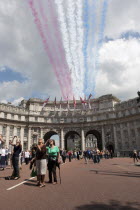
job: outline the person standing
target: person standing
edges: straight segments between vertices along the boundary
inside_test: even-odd
[[[50,183],[57,184],[57,180],[56,169],[57,162],[60,162],[60,156],[59,149],[56,145],[55,147],[55,140],[51,139],[49,139],[46,144],[47,148],[46,146],[47,150],[48,158],[48,167],[49,175],[49,179],[48,183]],[[52,177],[53,175],[53,179]]]
[[[68,153],[67,153],[69,158],[69,162],[71,162],[72,154],[71,150],[70,152],[69,150]]]
[[[46,168],[46,145],[44,144],[42,139],[40,139],[39,138],[37,147],[36,152],[36,157],[33,159],[32,160],[33,162],[35,158],[36,162],[37,177],[37,186],[41,187],[45,187],[45,183],[44,180],[45,182]]]
[[[10,143],[13,147],[14,146],[12,158],[13,171],[12,178],[14,178],[16,180],[20,178],[19,171],[19,156],[22,150],[22,146],[20,140],[16,137],[18,136],[14,136],[13,140],[16,139],[16,144],[13,143],[13,141],[9,141],[9,145]]]
[[[0,169],[1,167],[3,171],[4,170],[6,166],[6,159],[5,155],[6,157],[6,152],[4,146],[3,147],[1,150],[1,154],[0,165]]]
[[[83,152],[85,161],[85,164],[89,163],[88,162],[89,155],[88,154],[88,150],[87,150]]]
[[[0,133],[0,158],[1,160],[1,155],[4,142],[3,137]]]
[[[135,164],[135,161],[139,162],[138,161],[138,157],[137,152],[135,149],[133,152],[133,160]]]
[[[8,158],[9,150],[6,146],[5,149],[5,156],[6,166],[8,166]]]
[[[62,155],[61,153],[63,163],[65,163],[67,154],[66,152],[67,151],[63,149],[62,151]]]
[[[25,152],[25,162],[27,166],[29,162],[30,153],[27,149]]]

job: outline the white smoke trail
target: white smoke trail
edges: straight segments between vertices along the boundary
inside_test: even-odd
[[[55,0],[56,6],[57,4],[58,17],[60,25],[60,28],[61,30],[63,43],[66,55],[66,59],[70,69],[72,69],[73,68],[72,59],[70,55],[69,39],[69,36],[67,28],[66,20],[64,10],[63,4],[63,0]]]
[[[72,98],[72,94],[71,81],[70,74],[69,72],[67,63],[65,58],[65,54],[62,43],[61,37],[62,37],[59,30],[58,19],[57,21],[56,11],[52,1],[50,0],[45,0],[45,2],[38,1],[39,11],[40,9],[40,14],[43,20],[42,20],[44,23],[44,27],[46,34],[46,35],[49,39],[49,43],[51,50],[52,48],[52,53],[54,57],[54,59],[57,64],[57,71],[58,71],[60,76],[63,81],[64,87],[66,94],[66,98],[68,94],[70,98],[71,96]]]
[[[79,76],[81,80],[81,86],[80,84],[81,92],[81,97],[84,97],[84,73],[85,75],[84,66],[84,58],[82,50],[83,46],[84,33],[83,28],[83,4],[81,0],[77,0],[75,4],[76,4],[76,17],[77,33],[77,52],[79,63],[79,67],[80,73],[79,71]]]
[[[71,52],[71,43],[70,34],[68,28],[66,17],[64,5],[64,1],[62,0],[55,0],[55,2],[57,6],[58,15],[60,26],[60,28],[61,30],[63,43],[66,55],[66,59],[69,66],[70,72],[71,70],[71,74],[72,82],[73,92],[75,96],[80,93],[79,92],[77,87],[77,81],[74,70],[75,66]]]
[[[79,66],[78,56],[77,56],[78,54],[77,49],[78,51],[77,39],[78,39],[77,35],[77,31],[76,20],[75,22],[76,18],[75,11],[76,7],[75,0],[67,0],[67,7],[65,11],[67,12],[65,14],[67,18],[67,23],[69,35],[70,41],[70,47],[71,55],[74,67],[73,71],[74,71],[75,78],[76,80],[74,84],[75,94],[77,98],[80,93],[81,96],[81,79],[79,75],[80,65]]]

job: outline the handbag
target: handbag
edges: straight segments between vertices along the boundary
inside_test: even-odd
[[[34,166],[31,172],[30,176],[33,177],[37,176],[37,172],[35,168]]]

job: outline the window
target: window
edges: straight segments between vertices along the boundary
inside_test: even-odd
[[[39,121],[38,120],[38,117],[35,117],[35,122]]]
[[[17,128],[17,136],[20,137],[20,128]]]
[[[14,119],[14,114],[11,114],[11,119]]]
[[[7,113],[4,113],[4,118],[7,118]]]
[[[10,136],[13,136],[14,127],[10,127]]]
[[[6,127],[3,127],[2,131],[2,135],[5,136],[6,134]]]
[[[28,129],[26,127],[24,130],[24,137],[27,137],[28,135]]]
[[[18,120],[21,120],[21,116],[19,114],[18,116]]]

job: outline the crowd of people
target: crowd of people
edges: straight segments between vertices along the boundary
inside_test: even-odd
[[[12,149],[5,147],[2,135],[0,135],[0,166],[1,170],[5,169],[7,165],[10,165],[13,169],[12,176],[11,174],[10,179],[14,179],[16,180],[20,178],[20,167],[21,169],[24,162],[27,166],[30,162],[30,169],[35,171],[35,175],[37,176],[37,186],[42,187],[46,186],[45,185],[45,176],[48,168],[48,176],[49,180],[48,183],[58,184],[57,183],[57,178],[56,167],[60,167],[60,163],[66,163],[66,160],[70,162],[74,159],[80,160],[83,159],[85,160],[85,164],[87,164],[89,160],[92,160],[94,164],[95,163],[100,163],[101,159],[104,158],[106,159],[113,158],[113,152],[111,149],[110,151],[106,149],[101,151],[97,148],[91,150],[89,149],[84,150],[86,151],[76,150],[72,151],[72,150],[67,151],[64,149],[62,150],[58,148],[55,144],[55,140],[51,139],[47,140],[46,144],[45,142],[44,144],[43,139],[38,139],[38,144],[32,146],[31,150],[29,152],[28,150],[24,151],[22,150],[22,146],[20,141],[16,135],[13,139],[13,141],[9,141],[9,145],[12,146]],[[132,155],[134,162],[134,163],[140,159],[140,151],[138,154],[136,150],[134,150]]]

